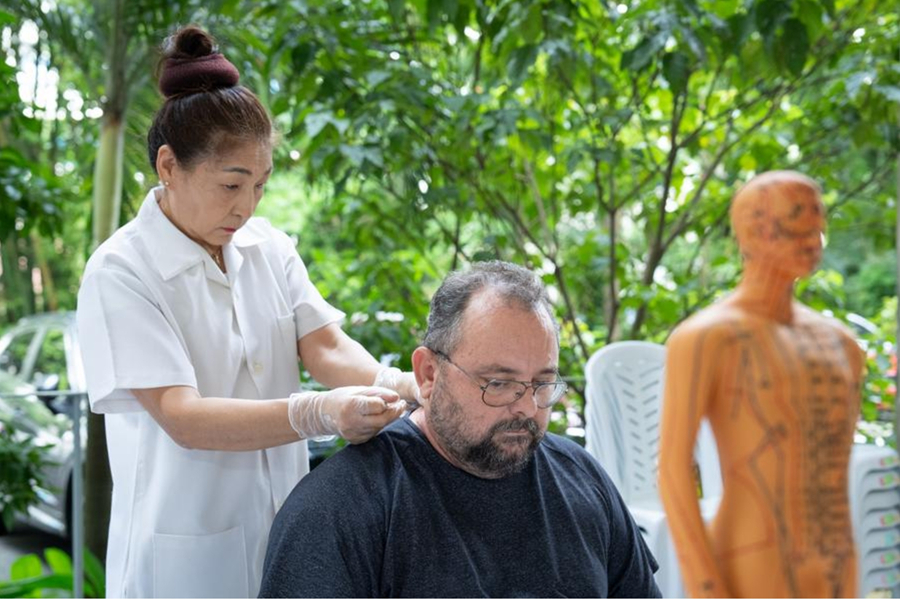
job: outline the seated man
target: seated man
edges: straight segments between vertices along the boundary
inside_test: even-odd
[[[277,516],[271,532],[260,595],[321,597],[496,596],[648,597],[660,595],[652,574],[658,568],[616,489],[600,466],[576,443],[546,432],[552,405],[562,397],[567,387],[558,377],[558,330],[547,295],[537,278],[523,267],[492,261],[449,276],[432,299],[425,343],[411,357],[421,393],[420,407],[365,444],[348,447],[321,465],[298,484]]]

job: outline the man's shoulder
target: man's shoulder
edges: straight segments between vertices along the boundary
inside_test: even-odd
[[[365,443],[347,446],[328,458],[301,480],[298,486],[321,482],[324,488],[338,489],[350,479],[372,481],[386,480],[392,471],[399,467],[400,462],[397,458],[402,452],[410,450],[416,443],[415,432],[405,418],[390,424],[377,435]]]
[[[609,480],[598,461],[580,445],[571,439],[552,433],[547,433],[542,443],[549,465],[554,468],[574,469],[582,475],[586,474],[604,484]]]
[[[556,453],[578,456],[591,456],[584,448],[572,439],[555,433],[547,432],[543,440],[543,444],[549,449]]]
[[[555,479],[566,492],[577,489],[581,492],[591,489],[594,497],[600,502],[593,505],[609,514],[619,493],[614,483],[600,463],[580,445],[573,440],[553,434],[547,434],[543,443],[547,466],[552,470]]]

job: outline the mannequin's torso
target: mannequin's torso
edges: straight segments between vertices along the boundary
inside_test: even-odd
[[[707,362],[702,371],[671,373],[668,377],[710,378],[697,387],[697,379],[686,383],[707,391],[703,410],[716,436],[723,479],[723,497],[709,533],[712,554],[731,596],[852,596],[855,592],[855,558],[847,491],[847,465],[858,408],[860,350],[843,326],[795,302],[790,322],[781,322],[747,309],[735,295],[696,314],[672,334],[669,351],[682,352],[689,362]],[[691,410],[701,409],[699,400]]]

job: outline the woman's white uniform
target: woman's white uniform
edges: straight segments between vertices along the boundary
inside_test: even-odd
[[[141,406],[129,389],[179,385],[194,386],[202,396],[254,399],[284,398],[299,388],[297,340],[312,331],[344,317],[316,291],[291,240],[263,219],[252,218],[223,249],[228,273],[221,273],[205,250],[181,233],[161,212],[153,189],[144,201],[136,218],[103,243],[88,261],[78,299],[77,319],[92,411],[106,414],[106,431],[114,487],[107,561],[107,594],[112,597],[249,597],[257,594],[269,530],[274,515],[299,479],[309,470],[305,440],[267,450],[236,452],[186,449],[176,444]]]

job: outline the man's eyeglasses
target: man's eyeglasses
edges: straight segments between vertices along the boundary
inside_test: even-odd
[[[437,356],[455,367],[479,387],[482,391],[482,402],[491,407],[501,407],[517,402],[531,387],[537,406],[542,409],[549,408],[560,400],[567,390],[567,383],[561,380],[545,382],[537,381],[532,382],[500,379],[492,379],[483,384],[475,377],[451,360],[445,353],[435,350],[430,350]]]

